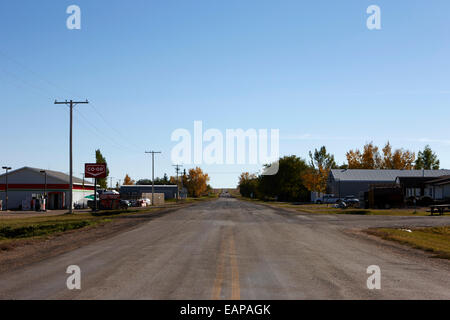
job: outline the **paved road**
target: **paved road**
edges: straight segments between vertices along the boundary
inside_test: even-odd
[[[414,254],[349,234],[343,230],[376,226],[416,226],[450,224],[449,217],[394,217],[296,214],[229,198],[222,198],[216,201],[203,203],[179,210],[145,223],[134,229],[110,238],[0,276],[0,298],[31,299],[258,299],[450,299],[450,264],[446,261],[427,258],[420,254]],[[78,291],[69,291],[66,287],[66,268],[70,265],[78,265],[82,272],[82,288]],[[382,271],[381,290],[368,290],[366,284],[367,277],[366,270],[369,265],[378,265]]]

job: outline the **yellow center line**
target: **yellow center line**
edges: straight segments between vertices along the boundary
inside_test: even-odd
[[[231,233],[230,240],[230,247],[229,245],[230,251],[230,258],[232,273],[232,300],[240,300],[240,287],[239,276],[239,272],[236,254],[234,238],[233,233]]]
[[[221,248],[219,252],[219,257],[218,262],[216,268],[216,276],[213,289],[213,294],[212,299],[215,300],[219,300],[220,298],[224,274],[225,262],[226,243],[225,238],[225,232],[223,232],[221,242]]]
[[[221,240],[221,244],[220,249],[218,254],[218,258],[216,268],[216,277],[214,283],[212,299],[216,300],[220,300],[224,281],[226,265],[227,260],[225,256],[229,256],[231,269],[231,300],[240,300],[240,287],[239,272],[233,232],[231,228],[223,231]]]

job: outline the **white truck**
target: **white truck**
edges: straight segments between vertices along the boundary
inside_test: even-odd
[[[325,194],[321,195],[318,195],[316,196],[312,199],[314,203],[319,204],[334,204],[339,202],[341,200],[333,194]]]

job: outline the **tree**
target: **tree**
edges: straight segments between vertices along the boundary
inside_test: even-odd
[[[251,174],[247,172],[245,172],[240,175],[239,180],[239,186],[238,184],[240,194],[244,197],[248,197],[252,198],[257,197],[258,185],[258,178],[255,174]]]
[[[276,175],[263,175],[259,177],[258,193],[259,192],[261,198],[275,198],[281,201],[309,201],[309,193],[304,184],[303,176],[308,171],[309,167],[306,161],[294,155],[291,156],[287,156],[279,159],[279,169]]]
[[[432,150],[428,144],[424,149],[423,151],[419,151],[417,159],[415,163],[415,169],[418,170],[422,169],[429,170],[438,170],[440,167],[440,162],[438,159],[437,155]]]
[[[314,154],[310,151],[309,153],[310,159],[310,163],[311,167],[316,168],[324,168],[329,169],[336,168],[336,164],[333,155],[328,153],[325,146],[321,146],[320,150],[315,149]]]
[[[355,150],[350,150],[346,155],[348,163],[348,169],[376,169],[380,168],[382,161],[378,149],[378,147],[374,146],[372,142],[365,144],[363,152],[357,149]]]
[[[409,170],[413,169],[413,165],[415,158],[415,153],[408,150],[396,149],[393,153],[392,147],[388,141],[382,150],[383,154],[381,157],[378,146],[374,146],[372,142],[365,144],[363,152],[357,149],[355,150],[351,150],[346,154],[348,163],[348,169],[398,169]]]
[[[97,184],[100,185],[101,188],[106,189],[107,187],[107,179],[109,175],[109,170],[107,165],[106,168],[106,178],[98,179],[97,180]],[[99,148],[95,151],[96,163],[98,164],[102,163],[107,164],[106,160],[103,156]]]
[[[310,191],[322,193],[326,192],[328,178],[330,170],[337,167],[336,162],[335,164],[334,156],[328,153],[325,146],[321,146],[320,150],[315,149],[314,154],[310,151],[309,153],[310,159],[310,167],[308,171],[303,176],[303,182],[306,188]]]
[[[137,181],[136,184],[137,185],[152,185],[152,180],[150,179],[141,179]]]
[[[135,183],[135,181],[131,179],[129,175],[127,173],[124,179],[123,185],[134,185]]]
[[[392,147],[388,141],[383,149],[382,148],[383,154],[383,159],[381,169],[392,169],[405,170],[409,170],[413,169],[413,166],[415,158],[415,153],[410,151],[401,149],[396,149],[392,154]]]
[[[164,178],[158,178],[160,177],[155,178],[155,180],[154,184],[157,185],[176,185],[176,183],[172,183],[171,179],[170,181],[169,179],[166,173],[165,173],[163,177]],[[139,185],[152,185],[152,180],[150,179],[139,179],[136,184]]]
[[[330,171],[329,169],[323,168],[313,169],[315,168],[309,168],[309,169],[303,176],[303,183],[304,185],[309,191],[321,193],[325,193],[327,188],[327,182]]]
[[[189,173],[186,177],[186,180],[184,184],[188,191],[188,194],[193,197],[197,197],[201,196],[205,194],[207,190],[207,186],[210,179],[208,175],[208,174],[203,173],[203,171],[198,167],[194,168],[196,169],[191,169],[190,168]]]

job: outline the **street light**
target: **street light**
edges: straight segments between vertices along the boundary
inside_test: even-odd
[[[6,190],[5,198],[6,202],[5,200],[5,211],[8,211],[8,171],[12,169],[11,167],[3,166],[2,169],[6,170],[6,176],[5,174],[6,182],[6,187],[5,192]]]
[[[39,171],[44,174],[45,178],[44,191],[44,200],[45,210],[43,211],[47,212],[47,172],[44,170]]]

